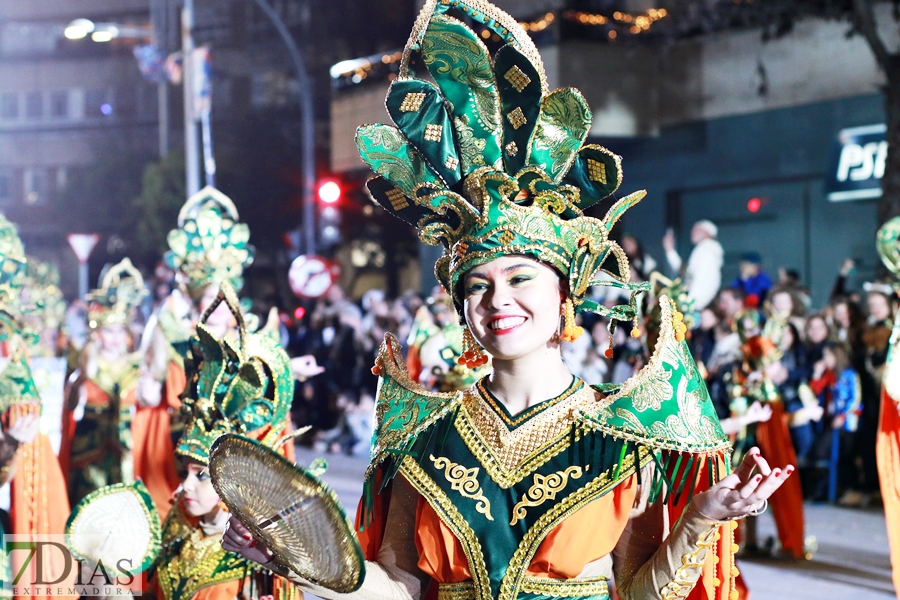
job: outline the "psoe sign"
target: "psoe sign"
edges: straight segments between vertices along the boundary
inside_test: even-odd
[[[827,184],[828,200],[836,202],[877,198],[882,195],[881,180],[884,172],[888,146],[886,139],[886,125],[880,124],[844,129],[840,131],[832,153]]]

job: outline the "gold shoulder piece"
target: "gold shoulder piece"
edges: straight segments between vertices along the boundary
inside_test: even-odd
[[[460,403],[462,392],[438,393],[429,391],[411,379],[407,370],[399,342],[392,334],[387,333],[381,346],[375,369],[380,376],[376,398],[376,413],[375,442],[372,449],[372,458],[367,477],[393,451],[401,451],[411,445],[419,434],[451,411]]]

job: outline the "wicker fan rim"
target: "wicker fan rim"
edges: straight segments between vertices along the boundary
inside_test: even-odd
[[[257,537],[272,539],[272,535],[262,531],[252,519],[226,494],[221,476],[225,454],[241,454],[252,459],[260,459],[264,456],[293,476],[301,479],[308,485],[315,488],[317,494],[329,500],[339,516],[340,526],[346,539],[351,541],[343,545],[345,550],[352,550],[352,560],[355,564],[358,575],[350,581],[345,577],[337,581],[324,581],[311,574],[302,572],[285,552],[275,544],[269,548],[278,560],[312,583],[330,588],[339,593],[348,593],[359,589],[365,574],[364,555],[354,532],[354,528],[341,504],[337,495],[327,484],[305,469],[295,464],[258,441],[241,435],[228,433],[218,437],[211,448],[209,465],[213,485],[222,500],[230,511]]]
[[[83,520],[93,502],[114,495],[125,493],[136,498],[143,514],[147,519],[149,534],[148,545],[143,554],[141,564],[130,572],[136,574],[144,571],[150,567],[156,559],[161,549],[161,537],[162,531],[158,512],[154,502],[145,485],[140,480],[130,483],[120,483],[102,487],[90,493],[77,503],[69,515],[65,526],[66,544],[72,554],[78,560],[89,561],[95,558],[84,553],[73,542],[79,525]]]

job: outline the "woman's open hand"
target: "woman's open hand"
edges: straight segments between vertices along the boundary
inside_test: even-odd
[[[696,496],[693,500],[695,507],[707,518],[718,521],[723,521],[744,516],[752,511],[761,509],[770,496],[780,487],[795,470],[794,465],[772,469],[761,455],[759,449],[754,447],[748,453],[737,470],[706,491]]]
[[[249,531],[235,516],[231,516],[223,533],[222,546],[226,551],[237,553],[247,559],[262,564],[266,564],[271,560],[272,554],[265,545],[256,542]]]

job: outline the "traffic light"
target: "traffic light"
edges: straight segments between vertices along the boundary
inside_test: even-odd
[[[319,200],[319,221],[320,241],[323,247],[330,247],[338,244],[341,240],[340,226],[341,222],[340,212],[337,206],[342,196],[343,192],[340,184],[333,180],[325,180],[318,184],[317,193]]]
[[[340,199],[342,194],[342,190],[340,186],[337,182],[329,180],[320,183],[318,189],[318,196],[321,202],[325,204],[336,204]]]

